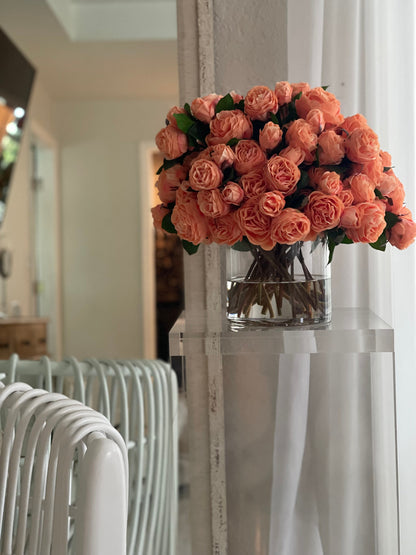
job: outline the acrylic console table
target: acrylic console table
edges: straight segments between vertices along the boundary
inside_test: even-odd
[[[233,332],[226,322],[218,333],[207,333],[201,320],[194,325],[180,318],[170,332],[170,354],[175,365],[180,364],[185,375],[189,413],[192,553],[231,555],[393,555],[399,554],[395,411],[394,336],[392,328],[368,310],[356,309],[334,309],[331,325],[302,328],[246,328]],[[225,478],[215,466],[223,459]],[[210,365],[218,369],[210,379]]]

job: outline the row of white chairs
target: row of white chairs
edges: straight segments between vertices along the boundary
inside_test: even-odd
[[[0,551],[2,555],[65,555],[72,553],[79,555],[109,555],[126,553],[128,474],[127,448],[121,436],[103,415],[86,406],[63,395],[35,389],[24,383],[16,383],[6,386],[0,384],[0,410],[1,438],[0,461]]]
[[[60,362],[51,361],[47,356],[37,361],[21,361],[16,354],[7,361],[0,361],[0,372],[5,374],[4,383],[9,384],[20,381],[57,393],[66,395],[102,413],[120,433],[128,450],[129,484],[127,539],[127,555],[174,555],[176,546],[178,503],[178,476],[177,425],[178,397],[176,376],[170,366],[162,361],[150,360],[121,361],[89,359],[81,362],[72,357]]]

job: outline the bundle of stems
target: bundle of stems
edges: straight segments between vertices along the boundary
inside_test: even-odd
[[[325,285],[323,280],[313,276],[306,265],[302,250],[305,246],[302,241],[293,245],[277,244],[271,251],[267,251],[258,246],[249,244],[253,259],[246,276],[233,280],[228,293],[228,313],[241,318],[250,318],[251,309],[256,305],[261,306],[261,314],[268,318],[282,318],[284,300],[289,304],[291,313],[287,315],[288,320],[303,319],[311,319],[325,311]],[[295,262],[297,258],[303,275],[295,275]]]

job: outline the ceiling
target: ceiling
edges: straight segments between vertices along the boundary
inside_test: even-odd
[[[0,0],[0,24],[2,28],[37,68],[39,77],[52,99],[176,98],[178,94],[176,34],[176,4],[174,0],[29,0]]]

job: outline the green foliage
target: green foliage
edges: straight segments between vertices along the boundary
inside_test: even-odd
[[[189,103],[185,103],[184,106],[184,108],[187,113],[187,114],[191,116],[192,114],[191,109]]]
[[[231,147],[237,145],[240,140],[241,139],[233,138],[229,140],[226,144]]]
[[[244,112],[244,110],[245,104],[243,98],[241,101],[235,104],[234,105],[234,109],[238,109]]]
[[[184,159],[186,155],[186,153],[181,156],[175,159],[170,160],[164,159],[163,163],[159,168],[156,173],[156,175],[158,175],[163,171],[161,170],[166,170],[176,165],[177,164],[182,164]]]
[[[177,123],[178,129],[184,133],[187,134],[192,126],[194,125],[195,119],[191,116],[187,114],[183,114],[179,113],[180,114],[174,114],[174,117]]]
[[[233,110],[234,108],[234,101],[231,95],[229,93],[223,97],[217,104],[215,108],[215,112],[218,113],[225,110]]]
[[[401,219],[398,215],[394,214],[391,212],[386,212],[384,218],[386,222],[386,229],[389,230],[397,223],[401,221]]]
[[[195,245],[192,243],[188,241],[184,240],[182,240],[182,245],[184,249],[187,253],[191,255],[196,253],[198,251],[199,245]]]
[[[339,228],[336,228],[325,231],[328,243],[329,257],[328,264],[332,263],[335,247],[340,244],[349,244],[353,242],[346,236],[344,229]]]
[[[244,238],[240,241],[234,244],[231,248],[237,251],[243,251],[241,252],[249,251],[250,249],[250,244],[247,238],[248,237],[242,237]]]
[[[384,230],[375,243],[370,243],[370,246],[375,249],[381,251],[385,251],[387,242],[386,231]]]
[[[272,113],[273,112],[269,112],[269,117],[272,122],[276,124],[280,125],[279,119],[277,115]]]
[[[162,221],[162,229],[168,232],[168,233],[175,234],[177,233],[176,229],[171,220],[171,213],[167,213],[164,217]]]

